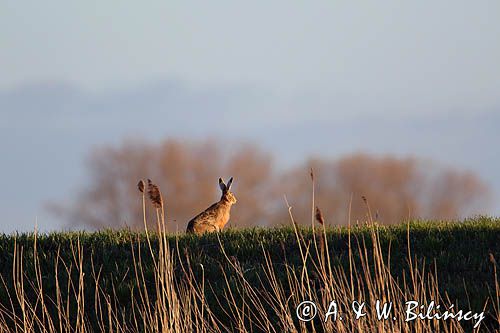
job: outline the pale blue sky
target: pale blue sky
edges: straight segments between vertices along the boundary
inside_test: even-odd
[[[356,150],[406,155],[413,154],[476,172],[492,185],[498,198],[500,183],[498,150],[500,117],[500,1],[379,1],[375,2],[331,1],[213,1],[207,2],[173,1],[48,1],[40,2],[2,1],[0,7],[0,150],[3,158],[0,186],[11,189],[0,195],[0,210],[10,223],[2,223],[1,230],[30,229],[36,215],[45,230],[62,226],[43,212],[43,201],[69,196],[85,179],[81,161],[94,144],[119,142],[126,136],[143,136],[141,120],[146,115],[157,120],[147,138],[155,141],[168,136],[198,138],[215,135],[257,142],[287,163],[321,151],[333,157]],[[31,199],[20,205],[17,184],[32,187]],[[59,180],[63,180],[53,194],[43,188]],[[287,127],[302,135],[287,137]],[[319,122],[323,127],[312,134],[311,128]],[[271,136],[277,129],[282,131],[281,139]],[[491,212],[500,213],[497,199]]]
[[[51,80],[71,81],[92,90],[109,89],[154,79],[176,78],[199,84],[249,83],[263,85],[272,90],[293,93],[304,90],[318,91],[328,95],[332,92],[366,94],[370,97],[391,95],[391,104],[398,104],[408,98],[419,97],[423,106],[435,103],[448,106],[457,95],[463,98],[454,104],[477,103],[488,106],[497,101],[500,69],[497,63],[500,56],[500,2],[496,1],[380,1],[360,4],[352,1],[249,1],[245,2],[225,1],[196,2],[186,1],[151,1],[140,3],[133,1],[48,1],[28,3],[17,1],[3,1],[0,13],[2,55],[0,85],[6,87],[28,82]]]

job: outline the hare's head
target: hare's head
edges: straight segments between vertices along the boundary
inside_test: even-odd
[[[230,190],[232,184],[233,178],[231,177],[228,182],[226,186],[223,179],[219,177],[219,185],[221,189],[222,193],[222,195],[221,200],[225,201],[231,204],[233,204],[237,202],[237,200],[233,193]]]

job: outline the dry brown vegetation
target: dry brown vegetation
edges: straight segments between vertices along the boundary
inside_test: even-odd
[[[119,283],[111,289],[102,286],[110,275],[102,274],[103,266],[94,266],[92,258],[100,252],[85,252],[78,236],[67,251],[71,260],[64,261],[62,250],[57,248],[55,272],[49,274],[43,264],[43,252],[38,252],[36,233],[33,245],[25,248],[14,240],[12,274],[1,278],[4,285],[8,282],[15,286],[8,294],[8,305],[0,306],[0,332],[258,332],[458,332],[497,332],[499,320],[499,288],[495,258],[490,253],[490,261],[494,268],[494,290],[490,290],[491,300],[484,300],[484,308],[493,301],[485,321],[425,320],[406,321],[404,304],[409,299],[426,305],[432,300],[449,310],[453,302],[439,290],[437,276],[439,268],[428,269],[411,253],[411,233],[418,231],[407,226],[407,259],[402,282],[398,277],[382,244],[380,235],[386,229],[370,219],[364,229],[348,226],[348,246],[344,254],[348,259],[350,268],[344,269],[338,262],[339,253],[335,253],[329,244],[325,224],[313,226],[312,240],[307,234],[307,229],[294,227],[292,233],[300,255],[299,266],[286,260],[274,263],[271,252],[261,243],[261,268],[264,273],[258,277],[259,284],[251,283],[252,272],[226,250],[222,234],[213,234],[211,245],[223,253],[222,272],[224,298],[211,303],[209,296],[213,281],[204,278],[205,266],[192,264],[188,253],[179,250],[179,237],[191,237],[175,235],[175,243],[171,243],[165,228],[166,221],[161,206],[152,210],[156,214],[155,228],[157,232],[152,239],[146,231],[147,240],[138,247],[139,238],[130,238],[130,248],[133,260],[130,267],[133,284],[128,286],[135,296],[127,299],[128,304],[119,303],[116,291],[124,287]],[[325,314],[332,300],[337,300],[340,309],[350,309],[352,301],[367,302],[366,315],[359,320],[348,310],[342,310],[339,319]],[[296,307],[304,300],[310,300],[319,306],[318,314],[313,321],[303,322],[297,319]],[[377,300],[393,302],[393,319],[379,320],[373,306]],[[152,274],[147,274],[147,256],[153,268]],[[84,292],[91,286],[96,286],[93,295]],[[83,270],[91,262],[92,274]],[[157,244],[154,251],[151,245],[153,240]],[[28,270],[30,261],[35,270]],[[55,286],[55,292],[47,286]]]
[[[384,224],[396,223],[406,218],[452,219],[478,212],[488,200],[489,192],[485,184],[472,173],[444,168],[434,163],[413,158],[402,158],[356,154],[336,160],[312,159],[290,169],[278,170],[274,165],[272,156],[255,146],[247,144],[233,150],[222,149],[223,145],[215,141],[193,142],[168,140],[158,144],[127,142],[118,147],[104,147],[94,150],[88,160],[90,179],[87,187],[83,188],[74,202],[52,206],[52,210],[63,216],[74,225],[84,225],[96,228],[129,226],[133,228],[142,228],[142,221],[138,220],[142,207],[135,194],[138,179],[150,178],[161,187],[166,204],[165,209],[170,218],[169,231],[184,230],[188,220],[220,198],[216,179],[221,176],[233,176],[235,180],[233,189],[238,201],[232,211],[230,226],[243,227],[258,225],[278,225],[287,223],[288,218],[284,204],[284,194],[290,204],[299,223],[305,223],[310,220],[310,188],[309,169],[314,169],[317,186],[315,199],[322,209],[327,224],[346,224],[350,205],[352,221],[366,220],[366,209],[361,196],[369,197],[371,210],[375,219]]]

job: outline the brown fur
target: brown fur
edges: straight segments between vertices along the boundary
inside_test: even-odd
[[[206,232],[219,231],[223,229],[230,219],[230,210],[232,205],[237,201],[234,195],[230,190],[230,188],[232,181],[232,177],[227,186],[224,183],[222,179],[219,179],[219,183],[221,187],[222,193],[221,199],[199,214],[189,221],[186,232],[189,233],[201,234]]]

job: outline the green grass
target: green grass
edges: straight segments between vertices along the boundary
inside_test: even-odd
[[[413,221],[409,223],[409,239],[412,262],[421,271],[437,271],[440,294],[449,296],[450,302],[460,307],[480,311],[488,300],[495,295],[495,280],[493,266],[489,259],[490,252],[500,262],[500,218],[478,217],[456,222],[430,221]],[[196,279],[200,281],[203,275],[207,289],[207,301],[221,321],[231,321],[218,302],[224,300],[227,284],[237,291],[236,281],[230,278],[228,283],[224,277],[224,271],[229,276],[235,273],[225,255],[240,264],[246,280],[256,288],[265,288],[262,278],[265,274],[265,265],[263,249],[269,254],[277,277],[286,286],[286,271],[280,268],[286,265],[300,273],[303,264],[295,232],[291,226],[276,228],[256,228],[241,230],[226,230],[219,235],[209,234],[201,236],[181,234],[167,237],[174,256],[176,278],[181,280],[185,277],[180,264],[189,262]],[[39,234],[36,239],[41,278],[47,299],[56,299],[54,274],[57,255],[60,254],[59,269],[62,294],[67,293],[69,276],[74,280],[79,277],[76,267],[78,263],[74,255],[77,241],[83,251],[83,267],[85,287],[85,299],[92,300],[95,293],[95,283],[92,277],[100,271],[100,288],[115,296],[116,306],[130,312],[130,298],[137,290],[132,249],[140,250],[147,287],[154,295],[155,273],[145,234],[126,230],[114,231],[108,230],[97,232],[74,232]],[[36,291],[29,287],[29,282],[35,279],[34,251],[35,234],[0,235],[0,274],[4,283],[0,287],[0,304],[7,309],[12,307],[10,301],[13,297],[13,271],[15,242],[22,250],[27,298],[36,299]],[[407,224],[378,227],[380,247],[392,274],[401,284],[408,279],[408,252]],[[349,271],[349,237],[347,227],[327,227],[326,232],[328,246],[333,267]],[[360,266],[361,262],[358,246],[370,252],[372,247],[369,227],[353,227],[351,231],[352,253],[355,262]],[[89,322],[95,329],[97,319],[92,316],[93,301],[86,301],[85,306]],[[299,228],[306,244],[312,240],[313,234],[311,228]],[[154,254],[158,254],[158,238],[153,235],[151,239]],[[492,299],[486,307],[493,314]],[[313,281],[313,286],[319,287],[321,281]],[[74,263],[70,273],[63,263],[68,267]],[[220,249],[219,238],[226,253]],[[311,274],[310,280],[320,279]],[[17,310],[19,304],[13,304]],[[312,266],[307,270],[313,272]]]

